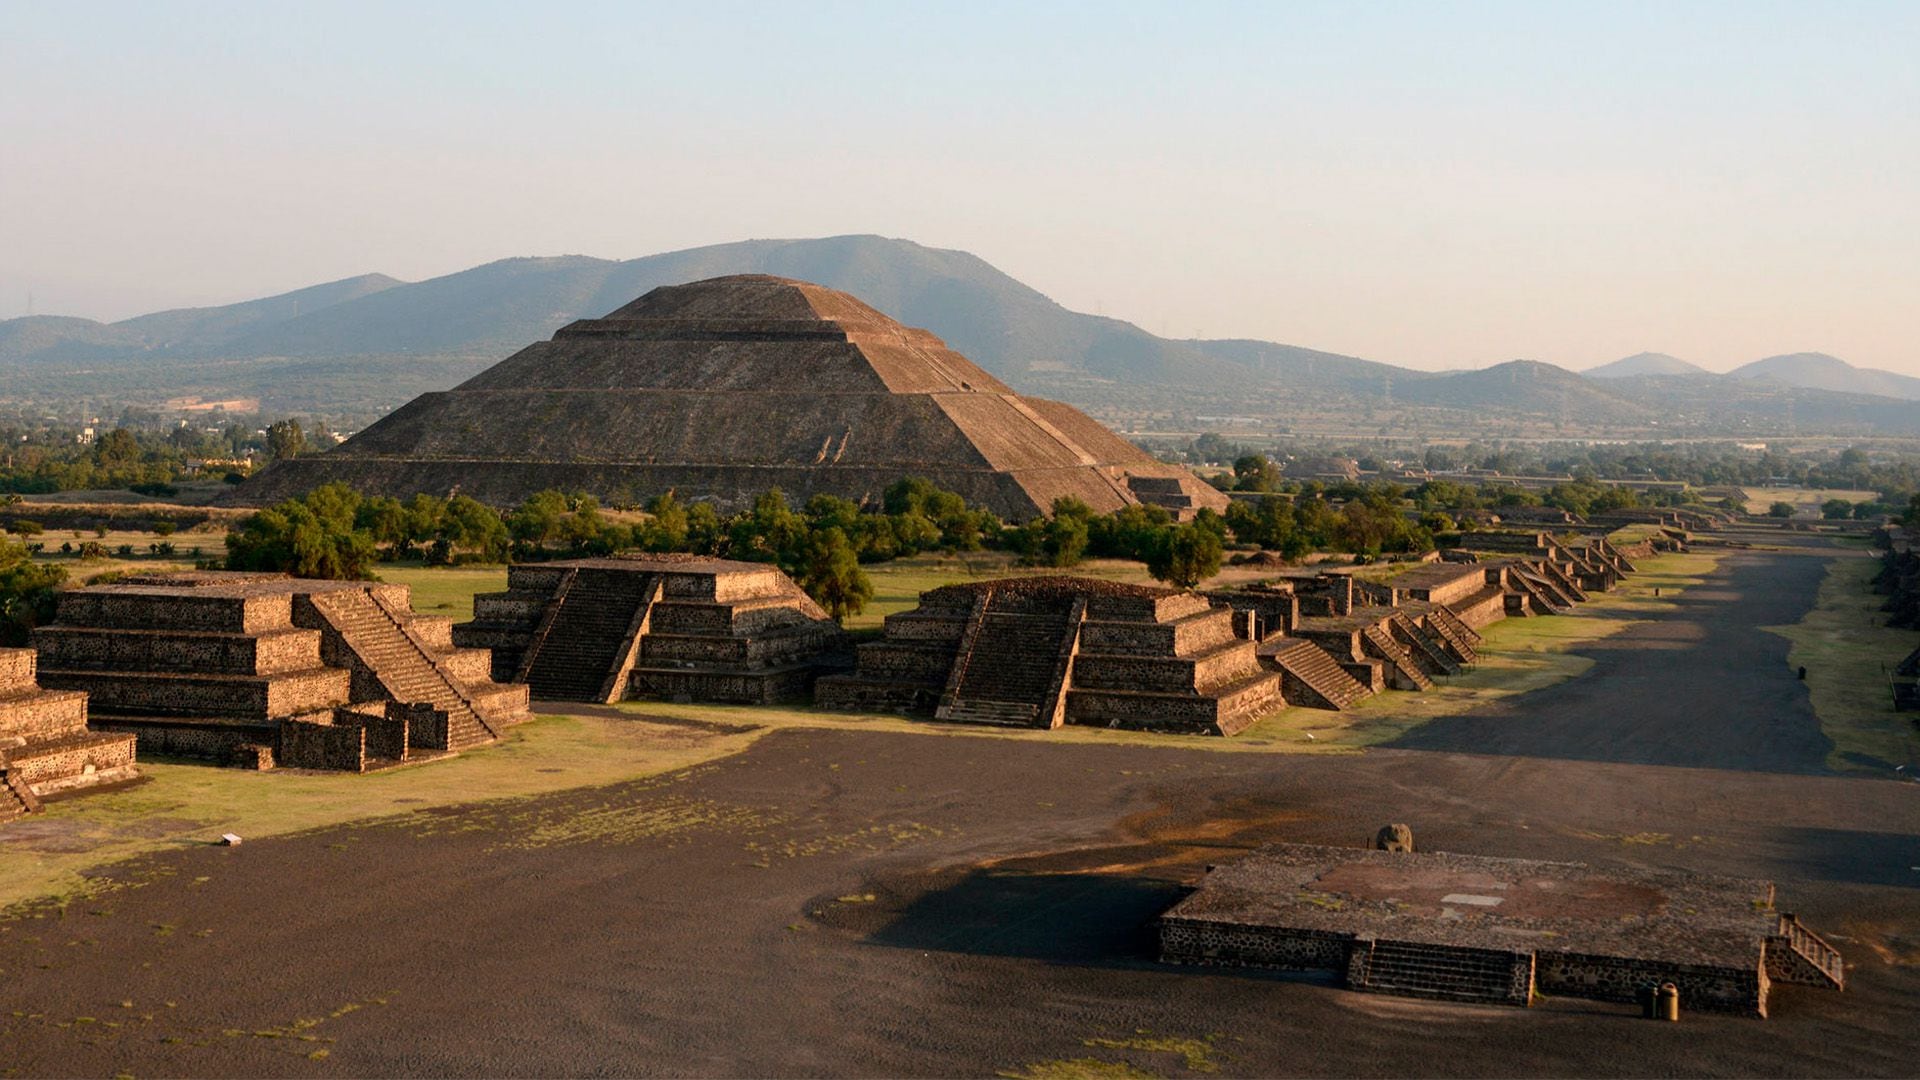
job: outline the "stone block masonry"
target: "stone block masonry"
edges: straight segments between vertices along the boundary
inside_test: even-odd
[[[805,699],[818,673],[847,667],[849,648],[845,634],[800,588],[776,568],[764,564],[675,555],[648,555],[524,564],[510,568],[507,592],[476,596],[474,620],[451,629],[455,643],[491,652],[494,678],[524,684],[536,699],[605,702],[637,697],[722,703],[765,704]]]
[[[1177,733],[1233,735],[1285,704],[1280,674],[1263,668],[1243,620],[1195,593],[1063,576],[1042,576],[953,585],[923,593],[918,609],[888,617],[883,640],[860,645],[856,670],[820,679],[816,700],[823,708],[924,710],[931,705],[938,719],[1026,727],[1052,727],[1063,723]]]
[[[62,594],[54,622],[33,632],[47,684],[92,695],[96,726],[136,737],[143,751],[257,768],[275,765],[361,770],[423,753],[454,752],[495,740],[505,727],[528,717],[525,689],[497,686],[483,676],[490,660],[452,647],[445,621],[413,615],[405,586],[294,579],[284,575],[200,571],[135,577]]]
[[[40,809],[41,800],[54,794],[134,779],[137,775],[135,740],[130,736],[94,731],[88,727],[88,698],[84,692],[43,688],[37,681],[37,658],[32,649],[0,649],[0,822]]]
[[[1210,871],[1193,893],[1172,907],[1157,923],[1164,962],[1330,972],[1350,989],[1458,1001],[1527,1006],[1537,993],[1631,1003],[1648,983],[1676,983],[1684,1008],[1766,1016],[1771,981],[1792,981],[1843,988],[1846,974],[1838,953],[1795,919],[1774,909],[1771,883],[1674,871],[1609,871],[1572,863],[1277,844]]]
[[[370,495],[459,491],[492,505],[509,506],[544,488],[591,492],[606,501],[666,493],[736,509],[776,486],[799,503],[818,493],[869,503],[902,477],[922,476],[1007,519],[1022,520],[1045,514],[1059,497],[1072,496],[1103,513],[1138,504],[1158,505],[1184,521],[1203,508],[1224,512],[1228,499],[1183,467],[1164,464],[1068,404],[1023,397],[925,330],[904,326],[850,295],[804,282],[746,274],[658,288],[604,316],[575,322],[448,391],[420,396],[328,453],[279,462],[226,497],[263,506],[338,480]]]

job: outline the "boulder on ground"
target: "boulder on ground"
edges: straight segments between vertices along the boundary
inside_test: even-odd
[[[1413,834],[1408,824],[1394,823],[1382,827],[1375,836],[1374,848],[1378,850],[1397,852],[1414,852]]]

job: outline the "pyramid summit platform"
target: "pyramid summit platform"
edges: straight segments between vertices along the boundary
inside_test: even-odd
[[[512,505],[545,488],[585,491],[612,502],[638,502],[666,492],[735,509],[775,486],[797,501],[822,493],[868,503],[901,477],[922,476],[1006,518],[1023,519],[1048,511],[1056,498],[1074,496],[1103,513],[1134,503],[1156,503],[1185,518],[1202,506],[1223,510],[1228,500],[1182,467],[1159,462],[1068,404],[1022,397],[925,330],[906,327],[844,292],[772,276],[742,275],[658,288],[602,318],[574,322],[449,391],[424,394],[330,452],[276,464],[229,495],[239,505],[266,505],[338,479],[370,495],[465,494],[494,505]]]

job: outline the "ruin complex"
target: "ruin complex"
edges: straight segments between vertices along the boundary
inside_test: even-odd
[[[805,697],[820,669],[844,665],[848,649],[844,633],[791,579],[771,565],[691,556],[651,555],[520,564],[510,568],[508,591],[475,596],[475,619],[453,627],[453,641],[461,647],[490,650],[493,679],[526,685],[535,699],[606,703],[636,697],[712,702],[767,704]]]
[[[1845,968],[1839,953],[1791,915],[1775,909],[1772,883],[1665,870],[1617,872],[1576,864],[1449,854],[1277,844],[1209,872],[1193,893],[1168,910],[1158,923],[1161,958],[1170,963],[1329,972],[1351,990],[1479,1003],[1528,1006],[1541,994],[1633,1003],[1649,984],[1674,983],[1686,1008],[1766,1016],[1771,984],[1785,982],[1844,988]]]
[[[922,593],[918,608],[886,617],[884,639],[859,646],[857,671],[821,678],[816,699],[826,709],[929,711],[942,720],[1047,728],[1070,724],[1169,732],[1232,735],[1284,704],[1279,675],[1262,667],[1246,620],[1194,593],[1073,577],[1043,576],[952,585]]]
[[[921,594],[918,608],[886,617],[883,640],[859,645],[857,670],[820,679],[817,704],[838,710],[932,712],[938,719],[1044,727],[1067,723],[1232,735],[1285,704],[1342,711],[1385,689],[1421,691],[1477,662],[1485,625],[1504,618],[1566,613],[1596,590],[1613,588],[1633,566],[1602,538],[1569,547],[1544,534],[1493,534],[1490,558],[1426,563],[1376,582],[1349,569],[1296,571],[1253,586],[1197,594],[1072,577],[1014,578],[949,586]]]
[[[188,757],[256,768],[283,766],[360,771],[465,749],[496,740],[506,726],[528,718],[526,688],[493,684],[488,654],[454,647],[448,619],[413,614],[406,585],[310,580],[269,573],[196,571],[135,577],[61,593],[54,623],[33,630],[42,683],[53,689],[83,691],[90,697],[95,728],[137,736],[141,753]]]
[[[1075,496],[1100,513],[1148,502],[1187,518],[1201,506],[1224,511],[1227,498],[1181,467],[1161,463],[1069,405],[1021,396],[924,330],[907,328],[847,294],[805,282],[746,274],[656,289],[602,318],[574,322],[449,391],[424,394],[328,453],[277,463],[230,494],[239,504],[266,505],[338,479],[369,495],[465,494],[497,506],[512,505],[543,489],[560,488],[626,504],[667,492],[736,509],[774,486],[800,500],[823,493],[868,503],[905,476],[922,476],[1005,518],[1023,519],[1047,512],[1058,497]]]
[[[43,798],[57,793],[133,779],[137,776],[134,736],[89,730],[87,696],[84,692],[42,688],[36,680],[36,655],[32,649],[0,649],[0,822],[39,810]]]

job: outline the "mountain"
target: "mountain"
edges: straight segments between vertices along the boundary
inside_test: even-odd
[[[373,419],[425,391],[444,390],[572,321],[603,316],[657,286],[742,273],[773,274],[847,291],[907,325],[924,327],[1020,392],[1065,400],[1116,423],[1146,418],[1177,431],[1206,423],[1205,417],[1257,417],[1306,430],[1361,424],[1369,431],[1462,431],[1538,435],[1688,429],[1731,433],[1830,422],[1844,432],[1920,431],[1920,411],[1872,392],[1920,399],[1920,380],[1856,369],[1821,356],[1844,374],[1819,384],[1789,373],[1732,381],[1656,353],[1632,357],[1581,375],[1547,364],[1519,360],[1475,371],[1426,372],[1299,346],[1252,340],[1169,340],[1118,319],[1073,312],[972,254],[865,234],[806,240],[751,240],[617,261],[576,255],[506,259],[416,283],[374,273],[245,303],[156,313],[115,323],[44,316],[0,321],[0,400],[87,402],[89,412],[180,400],[258,399],[268,414],[321,413],[351,425]],[[1883,389],[1862,391],[1854,383],[1878,378]]]
[[[360,298],[404,283],[382,274],[367,274],[254,301],[214,307],[167,310],[109,324],[83,318],[36,316],[0,321],[0,361],[95,361],[144,354],[201,355],[244,355],[247,350],[231,343],[258,327],[280,324],[299,315]]]
[[[1819,353],[1795,353],[1770,357],[1749,363],[1729,373],[1733,378],[1765,381],[1785,386],[1916,400],[1920,400],[1920,379],[1882,370],[1859,368],[1835,357]]]
[[[1651,352],[1643,352],[1638,354],[1584,370],[1581,374],[1587,378],[1617,378],[1641,376],[1709,376],[1713,373],[1699,366],[1667,354]]]
[[[1515,360],[1476,370],[1404,383],[1396,388],[1394,398],[1403,403],[1462,409],[1482,408],[1493,402],[1508,409],[1540,416],[1574,418],[1608,416],[1617,421],[1646,418],[1648,410],[1582,378],[1569,370],[1536,361]]]
[[[146,348],[165,350],[218,350],[255,329],[279,325],[296,318],[405,284],[384,274],[366,274],[262,299],[218,307],[164,311],[113,324],[114,328],[135,335]]]

